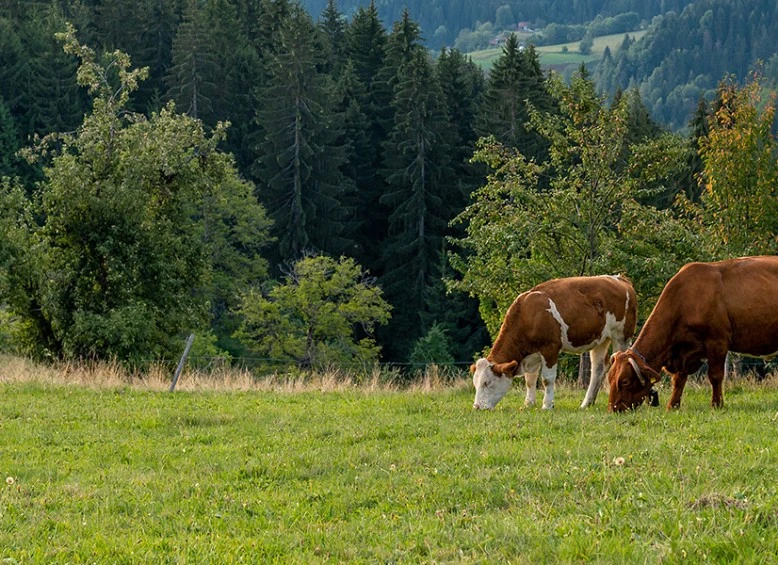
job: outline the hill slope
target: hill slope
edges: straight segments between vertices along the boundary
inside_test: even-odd
[[[613,16],[627,12],[637,12],[643,20],[649,21],[656,15],[671,10],[681,11],[692,0],[484,0],[477,2],[466,0],[374,0],[385,27],[391,28],[392,23],[400,19],[403,9],[407,8],[411,17],[421,25],[425,39],[430,47],[438,48],[441,44],[452,45],[459,32],[466,28],[473,29],[481,22],[496,22],[507,19],[513,24],[523,21],[531,22],[537,28],[549,23],[568,24],[584,24],[599,16]],[[371,0],[336,0],[337,10],[350,17],[359,7],[368,5]],[[302,0],[300,4],[304,7],[317,19],[327,5],[328,0]]]
[[[760,60],[767,62],[764,71],[768,78],[778,78],[778,44],[774,41],[778,34],[778,6],[774,1],[720,0],[700,0],[688,6],[681,12],[670,12],[655,18],[647,32],[641,39],[610,54],[606,53],[595,75],[599,90],[612,93],[618,88],[638,87],[641,95],[656,119],[674,129],[680,129],[686,126],[701,96],[712,97],[718,83],[729,74],[741,80]]]

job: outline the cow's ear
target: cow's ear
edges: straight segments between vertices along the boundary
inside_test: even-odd
[[[633,364],[633,366],[639,365],[641,371],[647,381],[652,385],[657,383],[661,378],[661,374],[653,369],[646,363],[641,359],[640,360],[630,357],[629,361]],[[637,375],[640,377],[640,374]]]
[[[469,369],[470,371],[470,373],[474,373],[476,369],[476,364],[474,363],[475,364],[471,364]]]
[[[513,377],[518,367],[518,361],[514,360],[507,363],[498,364],[494,364],[492,369],[496,374],[500,374],[508,376]]]
[[[649,380],[652,385],[660,381],[661,377],[661,374],[655,371],[651,368],[644,364],[644,371]]]

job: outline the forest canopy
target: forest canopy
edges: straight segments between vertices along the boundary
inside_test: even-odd
[[[711,100],[700,98],[683,134],[670,131],[654,120],[639,88],[619,88],[611,95],[598,92],[596,77],[583,65],[569,83],[542,69],[537,51],[510,36],[487,74],[458,49],[427,50],[421,26],[406,9],[387,26],[374,2],[345,16],[332,0],[316,20],[298,4],[281,0],[213,0],[171,3],[114,1],[14,3],[0,14],[0,347],[47,359],[117,359],[132,364],[175,357],[186,334],[196,333],[208,354],[238,359],[283,353],[284,362],[303,367],[343,363],[467,362],[488,343],[506,306],[520,292],[550,277],[622,272],[634,280],[645,312],[669,276],[686,261],[776,251],[774,110],[765,76],[753,73],[745,83],[719,76]],[[286,341],[269,342],[270,327],[288,327]],[[339,304],[337,311],[309,307],[311,303]]]

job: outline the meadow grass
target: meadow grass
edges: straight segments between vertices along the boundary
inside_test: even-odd
[[[595,37],[591,53],[584,55],[578,52],[580,41],[567,43],[536,47],[541,65],[545,67],[552,67],[558,70],[563,67],[572,66],[578,67],[582,63],[592,63],[601,59],[607,45],[614,55],[624,39],[625,33]],[[502,53],[502,47],[498,47],[466,53],[477,65],[486,70],[490,70],[494,62]],[[637,40],[645,34],[647,30],[638,30],[627,34]]]
[[[284,386],[279,379],[274,386],[195,387],[171,393],[147,383],[112,378],[98,386],[66,379],[16,377],[10,360],[0,361],[0,457],[0,559],[4,563],[248,563],[385,562],[637,563],[716,562],[764,563],[778,561],[778,389],[775,384],[727,383],[724,410],[711,410],[708,385],[689,386],[679,411],[643,408],[620,416],[605,412],[604,390],[593,410],[578,410],[584,391],[570,386],[559,387],[555,410],[522,409],[523,385],[518,382],[493,412],[472,411],[473,391],[465,379],[458,384],[406,388],[345,385]]]

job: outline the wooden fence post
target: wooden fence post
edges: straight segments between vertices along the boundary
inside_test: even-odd
[[[174,375],[170,388],[170,392],[173,392],[184,366],[191,347],[195,336],[194,334],[190,334],[187,340],[186,344],[185,349],[179,363]]]

